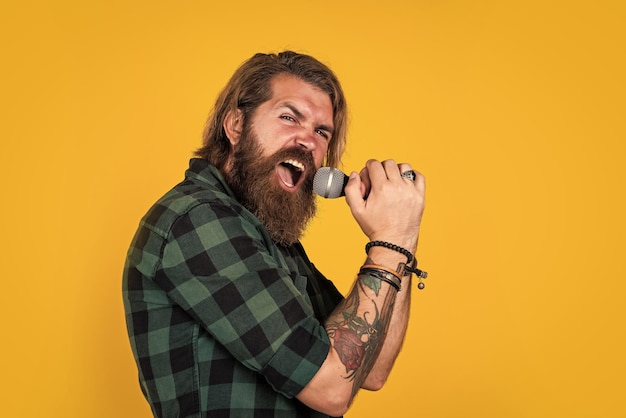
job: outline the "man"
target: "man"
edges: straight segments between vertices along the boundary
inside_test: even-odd
[[[222,92],[206,125],[203,146],[192,161],[183,181],[166,194],[144,216],[128,253],[123,286],[128,331],[142,389],[156,417],[306,417],[339,416],[346,412],[359,388],[376,390],[383,386],[402,344],[408,321],[413,261],[424,202],[424,179],[418,173],[413,182],[402,173],[411,172],[410,165],[370,160],[360,173],[352,173],[345,189],[346,200],[357,223],[369,239],[365,266],[355,266],[355,284],[345,299],[308,259],[298,239],[316,210],[312,187],[314,173],[322,164],[337,166],[345,145],[346,105],[341,87],[331,70],[310,56],[287,51],[279,54],[257,54],[241,65]]]

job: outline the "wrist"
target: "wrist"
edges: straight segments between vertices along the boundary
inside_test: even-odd
[[[407,257],[400,253],[389,248],[382,247],[378,246],[370,247],[366,252],[368,260],[375,264],[384,265],[395,270],[399,263],[407,263]]]
[[[374,240],[367,243],[365,247],[365,251],[369,254],[369,252],[376,248],[384,248],[390,250],[399,254],[406,258],[406,263],[409,264],[413,262],[414,256],[414,252],[402,246],[392,242],[378,240]]]
[[[370,242],[385,242],[390,243],[398,247],[405,249],[413,254],[416,252],[418,240],[418,235],[406,236],[398,235],[400,236],[395,236],[387,234],[373,234],[370,236],[368,236]]]
[[[418,285],[419,290],[424,288],[422,280],[428,276],[427,272],[421,270],[417,268],[417,260],[412,252],[405,248],[390,242],[377,240],[368,242],[364,248],[368,256],[368,262],[372,261],[382,266],[388,266],[393,265],[395,271],[400,281],[404,277],[410,278],[412,274],[416,274],[420,281]],[[397,264],[392,263],[397,262]]]

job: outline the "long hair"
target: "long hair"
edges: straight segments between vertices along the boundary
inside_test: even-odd
[[[311,56],[290,51],[286,51],[276,54],[267,54],[257,53],[241,65],[221,92],[207,121],[203,135],[203,145],[196,152],[196,156],[205,159],[222,171],[231,153],[231,146],[223,127],[225,119],[229,113],[238,109],[242,112],[244,122],[251,116],[258,106],[271,98],[271,79],[280,74],[287,74],[295,76],[327,93],[332,103],[334,131],[325,158],[325,165],[337,168],[345,148],[347,124],[347,108],[343,91],[335,74],[326,66]]]

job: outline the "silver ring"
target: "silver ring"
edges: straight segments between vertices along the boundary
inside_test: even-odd
[[[416,177],[416,175],[415,171],[411,170],[407,170],[409,171],[402,172],[401,175],[402,178],[408,179],[412,181],[415,181]]]

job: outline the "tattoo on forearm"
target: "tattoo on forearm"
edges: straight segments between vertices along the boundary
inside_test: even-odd
[[[382,347],[393,309],[395,298],[395,291],[388,291],[381,305],[373,299],[369,299],[366,294],[374,292],[375,297],[379,295],[382,286],[381,281],[367,275],[362,275],[356,282],[353,290],[344,302],[343,318],[327,325],[327,330],[334,343],[334,348],[346,370],[345,378],[354,382],[352,391],[354,396],[373,366]],[[370,307],[364,309],[360,306],[366,302]]]

